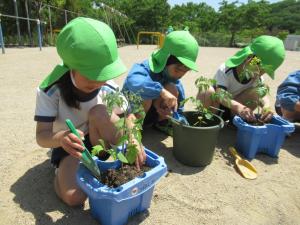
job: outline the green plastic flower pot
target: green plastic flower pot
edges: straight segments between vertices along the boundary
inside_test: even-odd
[[[200,167],[208,165],[212,162],[213,157],[220,129],[224,127],[224,122],[222,118],[216,115],[215,114],[211,121],[207,121],[206,125],[202,127],[192,126],[197,122],[199,114],[193,111],[189,111],[187,112],[183,112],[188,121],[190,126],[178,123],[172,120],[173,126],[173,153],[175,158],[180,162],[187,166]]]

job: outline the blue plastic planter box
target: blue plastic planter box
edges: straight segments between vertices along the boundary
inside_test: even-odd
[[[255,158],[256,154],[260,152],[264,153],[272,157],[277,157],[280,149],[285,139],[285,135],[292,133],[295,129],[295,125],[285,120],[279,116],[273,116],[273,117],[269,124],[261,126],[254,126],[247,123],[239,116],[235,116],[233,120],[233,124],[238,128],[237,137],[236,148],[243,153],[246,158],[251,159]]]
[[[88,196],[92,216],[98,220],[103,225],[120,225],[126,224],[128,218],[140,212],[144,211],[150,207],[154,187],[161,177],[165,175],[168,170],[163,158],[159,156],[147,149],[145,149],[147,157],[146,160],[146,165],[153,168],[145,173],[142,177],[138,177],[116,188],[110,188],[102,183],[92,176],[90,173],[81,163],[77,172],[77,183]],[[121,165],[120,161],[109,163],[95,159],[101,171],[104,171],[110,168],[119,168]]]

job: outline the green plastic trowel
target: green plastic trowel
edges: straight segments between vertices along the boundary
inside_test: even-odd
[[[89,151],[85,146],[83,142],[81,142],[82,146],[85,148],[83,152],[82,151],[82,156],[80,160],[84,165],[87,169],[89,169],[96,178],[99,179],[101,178],[100,171],[97,165],[93,159]],[[65,121],[71,132],[76,135],[80,140],[81,138],[75,127],[71,121],[70,119],[66,119],[66,121]]]

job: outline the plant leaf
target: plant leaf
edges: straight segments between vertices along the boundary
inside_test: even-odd
[[[104,150],[102,146],[100,145],[97,145],[93,146],[93,147],[91,152],[93,156],[95,156],[99,154],[100,152]]]
[[[209,112],[204,115],[207,120],[211,120],[213,118],[213,114]]]
[[[124,163],[128,163],[128,161],[125,156],[122,152],[118,152],[117,154],[117,158],[122,162]]]
[[[137,130],[133,132],[133,134],[137,141],[141,144],[142,140],[142,136],[140,131],[138,130]]]
[[[125,118],[120,118],[115,124],[116,128],[119,130],[123,128],[125,120]]]
[[[129,164],[133,164],[135,162],[138,152],[137,146],[133,144],[129,145],[128,144],[127,149],[126,154],[125,154]]]
[[[117,153],[115,149],[108,149],[107,151],[113,158],[115,161],[117,158]]]
[[[117,143],[117,146],[123,145],[125,142],[126,144],[126,142],[128,139],[128,135],[122,135],[124,136],[120,137]]]

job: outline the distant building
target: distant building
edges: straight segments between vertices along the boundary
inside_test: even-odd
[[[288,35],[284,42],[285,48],[286,50],[299,51],[300,51],[300,35]]]

